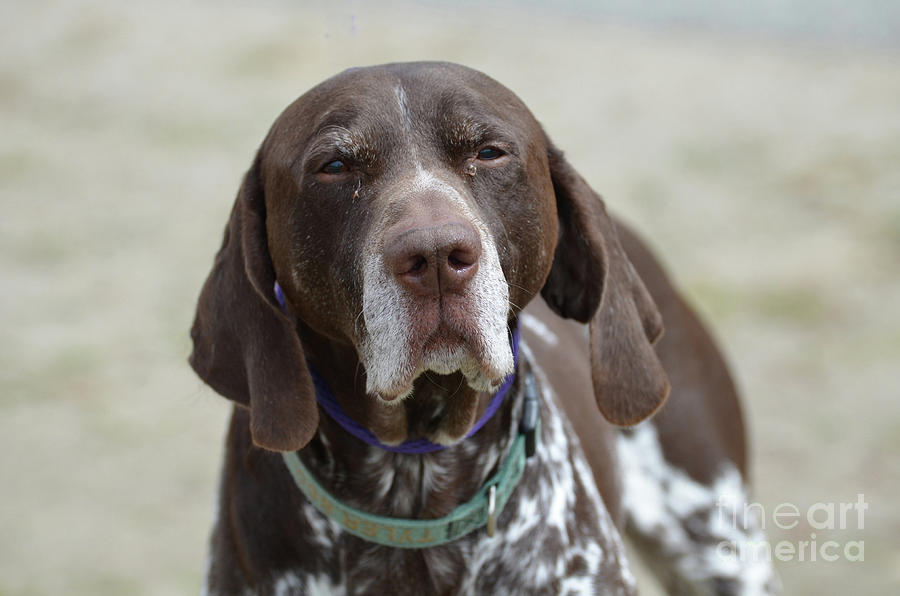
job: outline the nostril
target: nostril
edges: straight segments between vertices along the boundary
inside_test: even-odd
[[[409,250],[408,246],[401,242],[393,245],[386,252],[386,261],[389,270],[393,275],[406,289],[415,293],[425,295],[434,293],[438,287],[438,274],[435,268],[426,255],[416,250]]]
[[[417,274],[422,272],[426,269],[427,265],[427,259],[422,256],[415,256],[410,258],[408,262],[409,266],[405,274]]]
[[[473,265],[477,259],[475,255],[470,251],[463,249],[455,249],[448,256],[448,263],[453,270],[461,271]]]

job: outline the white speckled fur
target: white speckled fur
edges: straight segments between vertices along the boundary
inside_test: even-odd
[[[559,594],[571,589],[580,594],[595,594],[595,581],[604,565],[617,567],[628,588],[633,590],[633,579],[627,569],[627,564],[619,536],[604,506],[575,435],[555,402],[555,398],[540,370],[532,367],[543,388],[542,413],[543,428],[535,458],[528,466],[534,466],[539,479],[535,491],[529,494],[519,494],[507,507],[510,511],[508,524],[501,526],[502,540],[491,539],[482,533],[473,551],[474,556],[460,585],[462,594],[480,594],[478,581],[484,577],[506,577],[495,588],[495,593],[518,594],[525,585],[539,593],[553,593],[550,588],[555,580],[561,580]],[[592,537],[578,534],[574,516],[576,494],[586,498],[596,515],[594,530],[601,536],[602,547]],[[575,556],[583,558],[586,572],[566,578],[565,562]],[[533,547],[544,543],[550,533],[557,533],[565,547],[559,552]],[[526,545],[514,558],[507,555],[516,543]],[[533,357],[524,341],[520,348],[524,356],[533,362]],[[503,574],[496,567],[514,566]]]
[[[293,572],[287,572],[278,577],[274,584],[274,592],[275,596],[288,596],[296,593],[303,587],[303,583],[298,575]]]
[[[764,557],[740,557],[740,552],[758,545],[765,537],[756,518],[751,516],[744,525],[742,515],[733,514],[742,511],[748,500],[743,478],[734,466],[724,467],[710,487],[699,483],[665,460],[655,428],[651,420],[640,424],[629,433],[620,433],[618,441],[618,452],[624,476],[623,500],[629,522],[637,533],[651,541],[681,580],[693,586],[702,594],[713,581],[727,581],[736,591],[730,593],[752,596],[780,593],[780,583],[769,559]],[[728,557],[719,547],[722,542],[737,545],[738,552]],[[692,537],[685,527],[690,519]]]

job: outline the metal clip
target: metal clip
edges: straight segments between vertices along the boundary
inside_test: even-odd
[[[496,485],[491,485],[488,494],[488,505],[487,528],[487,533],[489,537],[493,537],[495,533],[496,525]]]
[[[520,432],[525,435],[525,447],[526,457],[529,458],[533,456],[536,450],[536,429],[539,416],[539,400],[537,392],[536,382],[532,374],[528,373],[524,379],[524,399],[522,419],[520,423]]]

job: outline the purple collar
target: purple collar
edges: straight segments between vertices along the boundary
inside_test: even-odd
[[[316,398],[319,405],[343,428],[352,435],[369,444],[389,451],[410,454],[420,454],[441,450],[447,447],[424,438],[408,440],[398,445],[387,445],[380,442],[372,432],[355,421],[346,413],[334,397],[322,378],[308,365],[316,390]],[[502,384],[489,403],[483,415],[473,426],[464,438],[469,438],[479,430],[496,412],[515,381],[515,371],[505,378]],[[517,324],[512,331],[510,340],[515,367],[518,363],[520,333]],[[275,296],[282,309],[286,309],[284,294],[277,280],[274,286]]]

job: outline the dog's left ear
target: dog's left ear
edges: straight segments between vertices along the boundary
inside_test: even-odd
[[[616,425],[631,426],[652,415],[664,403],[669,391],[669,382],[652,345],[662,333],[662,316],[620,245],[613,222],[607,213],[603,201],[564,158],[561,152],[548,143],[549,166],[556,199],[559,222],[559,237],[552,267],[541,293],[550,307],[561,316],[589,323],[592,376],[596,401],[604,417]]]

